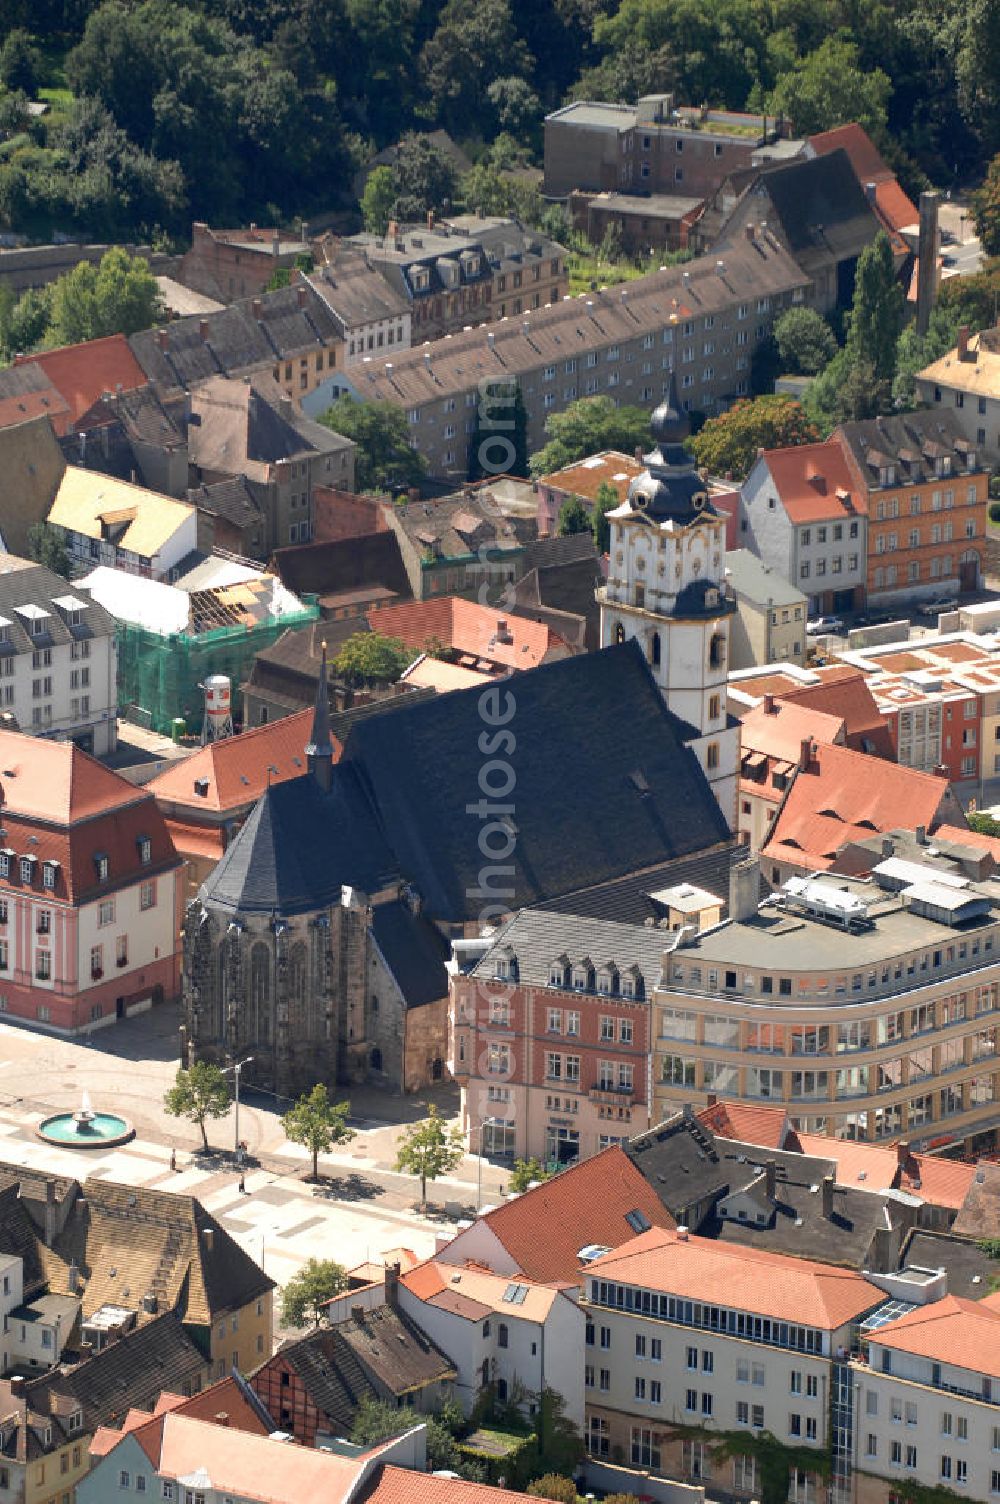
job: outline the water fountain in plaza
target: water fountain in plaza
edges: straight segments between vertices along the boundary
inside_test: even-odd
[[[64,1112],[47,1117],[38,1125],[37,1134],[48,1142],[64,1147],[83,1149],[104,1148],[127,1142],[135,1135],[132,1125],[121,1115],[94,1111],[88,1092],[83,1091],[80,1106],[75,1112]]]

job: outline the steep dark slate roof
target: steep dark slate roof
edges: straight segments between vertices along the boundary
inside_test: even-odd
[[[239,475],[227,479],[189,489],[186,498],[202,511],[224,519],[241,528],[262,522],[262,508],[254,492],[254,485],[243,476]]]
[[[402,873],[416,885],[432,918],[455,920],[476,917],[495,897],[478,895],[482,868],[501,861],[484,855],[479,844],[482,822],[465,808],[483,796],[478,782],[486,757],[479,749],[479,737],[488,727],[479,701],[484,693],[495,695],[502,713],[509,695],[516,706],[510,727],[517,741],[510,762],[516,778],[513,852],[502,863],[514,869],[493,882],[507,891],[500,900],[512,910],[709,846],[728,837],[729,830],[693,753],[684,744],[685,728],[665,707],[637,644],[630,643],[543,666],[489,690],[458,691],[357,724],[349,734],[340,767],[355,766],[396,853]],[[494,850],[503,847],[494,833]]]
[[[729,876],[732,866],[746,860],[746,849],[740,842],[729,839],[689,856],[659,864],[652,868],[591,886],[560,896],[541,906],[545,909],[639,925],[650,918],[657,919],[664,917],[664,909],[650,898],[651,893],[682,883],[691,884],[714,894],[727,903],[729,891]],[[761,900],[768,895],[770,889],[762,876],[760,887]]]
[[[254,808],[240,832],[201,889],[207,902],[242,912],[264,912],[287,916],[323,908],[339,902],[343,885],[356,886],[368,892],[381,887],[394,870],[394,859],[380,832],[354,769],[337,766],[333,770],[330,794],[325,794],[311,774],[271,787]]]
[[[429,922],[414,914],[404,902],[396,901],[374,907],[372,923],[373,936],[400,990],[411,1008],[437,1001],[447,995],[448,983],[445,965],[447,949],[441,935]]]
[[[4,1186],[0,1193],[0,1254],[20,1256],[23,1264],[23,1295],[28,1300],[45,1288],[46,1280],[38,1249],[38,1238],[25,1204],[20,1197],[20,1187],[16,1181]]]
[[[30,1408],[49,1414],[52,1395],[76,1398],[83,1412],[83,1433],[91,1433],[99,1426],[123,1421],[129,1409],[151,1409],[162,1392],[182,1393],[186,1383],[192,1392],[207,1373],[208,1365],[174,1313],[168,1313],[139,1327],[68,1372],[53,1371],[26,1382],[24,1393]]]
[[[347,1347],[353,1352],[362,1368],[378,1385],[398,1397],[418,1388],[454,1377],[455,1367],[451,1360],[433,1343],[420,1327],[401,1311],[387,1305],[367,1312],[340,1324],[336,1330]]]
[[[854,255],[874,239],[881,227],[857,179],[845,150],[839,149],[829,155],[777,165],[763,172],[762,182],[777,213],[784,236],[794,256],[823,248],[840,259]]]
[[[522,570],[526,574],[533,569],[545,569],[585,559],[596,563],[597,555],[592,534],[588,532],[565,535],[551,535],[526,542],[521,559]]]

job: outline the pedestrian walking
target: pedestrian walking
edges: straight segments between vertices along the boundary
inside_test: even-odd
[[[242,1172],[239,1177],[238,1188],[240,1194],[247,1194],[245,1184],[245,1178]]]
[[[170,1167],[171,1171],[177,1171],[176,1149],[172,1149],[170,1157]]]

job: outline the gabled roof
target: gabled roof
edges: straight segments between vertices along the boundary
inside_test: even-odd
[[[661,976],[664,951],[671,938],[657,927],[644,924],[628,924],[540,909],[525,909],[516,915],[492,937],[490,946],[473,968],[471,974],[485,980],[494,977],[497,953],[511,950],[517,958],[518,979],[522,986],[548,986],[553,959],[565,953],[573,964],[579,964],[588,954],[594,966],[613,961],[621,973],[636,965],[645,983],[645,998],[649,999]]]
[[[816,158],[801,158],[767,167],[756,181],[768,197],[792,255],[806,268],[818,259],[846,260],[858,255],[863,248],[874,240],[881,226],[859,183],[846,151],[841,148]]]
[[[784,1108],[727,1100],[722,1100],[697,1112],[698,1120],[716,1136],[776,1149],[784,1147],[789,1129],[788,1116]]]
[[[629,1213],[637,1211],[654,1227],[671,1227],[674,1223],[654,1189],[619,1146],[614,1146],[578,1163],[481,1217],[480,1222],[492,1233],[522,1273],[530,1279],[545,1283],[579,1281],[579,1250],[592,1245],[616,1247],[634,1236],[634,1228],[625,1220]],[[461,1257],[462,1235],[439,1253],[439,1260],[450,1262],[449,1247],[455,1248],[452,1257]]]
[[[0,514],[0,533],[3,547],[10,555],[28,554],[30,528],[45,521],[65,470],[65,460],[48,417],[38,417],[5,423],[0,411],[0,473],[3,477],[5,503]]]
[[[164,1392],[160,1394],[153,1410],[130,1409],[121,1427],[100,1427],[90,1441],[88,1449],[91,1457],[102,1457],[115,1447],[124,1435],[142,1430],[143,1435],[137,1439],[152,1461],[158,1453],[158,1445],[161,1428],[151,1427],[149,1423],[169,1412],[229,1427],[242,1432],[257,1435],[268,1435],[273,1428],[250,1392],[249,1399],[245,1382],[228,1376],[189,1398]]]
[[[725,577],[738,598],[745,598],[753,603],[769,607],[804,607],[806,597],[804,593],[785,579],[779,572],[768,567],[764,561],[747,549],[732,549],[725,553]]]
[[[561,1297],[558,1284],[545,1284],[524,1278],[514,1282],[508,1274],[497,1274],[479,1264],[454,1264],[438,1258],[428,1260],[400,1276],[400,1282],[415,1299],[438,1310],[475,1322],[492,1313],[541,1324],[546,1321],[554,1303]]]
[[[227,473],[243,472],[258,480],[267,480],[271,466],[286,460],[336,452],[353,444],[298,412],[269,372],[240,380],[217,375],[207,379],[191,394],[192,410],[198,420],[188,428],[190,461],[205,470]]]
[[[898,1189],[911,1193],[932,1206],[958,1211],[962,1207],[975,1176],[975,1166],[933,1155],[917,1154],[901,1145],[884,1147],[859,1141],[838,1140],[821,1135],[792,1131],[787,1147],[798,1148],[803,1154],[825,1156],[836,1161],[838,1185],[862,1184],[871,1189]]]
[[[808,145],[818,157],[840,149],[846,152],[857,179],[863,190],[872,183],[875,189],[875,209],[887,228],[897,232],[918,224],[919,212],[898,183],[895,176],[862,126],[855,122],[809,137]]]
[[[510,614],[506,609],[496,609],[454,596],[381,607],[368,613],[368,621],[372,631],[400,639],[411,649],[422,652],[434,640],[461,655],[485,664],[503,665],[508,669],[534,668],[567,650],[565,643],[547,625]]]
[[[741,716],[741,749],[744,760],[749,752],[790,764],[798,763],[804,739],[819,742],[844,742],[845,723],[842,717],[822,712],[808,703],[800,704],[789,698],[783,697],[755,705]]]
[[[70,404],[55,390],[44,370],[35,363],[26,362],[8,367],[0,372],[0,427],[19,424],[31,419],[47,418],[57,433],[64,434],[69,424]]]
[[[75,466],[67,466],[49,513],[49,522],[98,541],[111,528],[121,525],[124,530],[115,539],[117,547],[148,559],[154,558],[194,516],[195,509],[188,503],[122,480]]]
[[[361,1368],[383,1392],[387,1391],[400,1399],[430,1385],[455,1378],[455,1365],[403,1311],[387,1304],[368,1311],[361,1311],[338,1325],[336,1330],[341,1340],[352,1352]]]
[[[850,1270],[765,1250],[722,1244],[694,1235],[679,1236],[677,1231],[653,1228],[587,1266],[586,1277],[633,1284],[690,1299],[721,1302],[751,1313],[834,1331],[881,1303],[884,1293]]]
[[[194,811],[224,812],[238,809],[256,801],[269,786],[302,775],[306,769],[305,749],[312,721],[310,711],[304,711],[207,745],[186,758],[175,761],[145,787],[161,802],[190,807]],[[335,757],[339,756],[341,745],[331,736]],[[195,785],[206,784],[204,794]]]
[[[831,521],[845,521],[864,515],[867,510],[866,492],[857,483],[839,443],[832,440],[764,451],[760,459],[769,471],[778,500],[794,525],[806,525]]]
[[[416,1472],[389,1464],[381,1466],[374,1489],[366,1495],[365,1504],[511,1504],[526,1497],[508,1489],[463,1479]]]
[[[977,1301],[949,1294],[940,1300],[912,1311],[878,1328],[870,1337],[875,1344],[994,1378],[1000,1378],[1000,1300],[995,1293]]]
[[[879,710],[863,673],[843,665],[835,671],[819,670],[820,683],[799,688],[776,686],[775,695],[783,703],[841,719],[844,724],[844,741],[849,748],[895,763],[896,753],[887,721]],[[758,692],[763,692],[763,686],[758,686]]]
[[[831,867],[837,853],[848,843],[897,827],[911,829],[923,824],[930,832],[946,817],[960,818],[960,807],[946,780],[860,753],[850,748],[824,743],[814,747],[808,766],[800,771],[779,813],[762,856],[813,870]]]
[[[922,483],[936,479],[936,461],[944,456],[951,460],[953,478],[969,473],[968,462],[970,447],[954,413],[938,409],[841,424],[833,436],[847,447],[849,458],[862,485],[876,489],[880,483],[879,470],[889,465],[896,466],[895,485],[907,480]],[[980,456],[976,469],[984,469],[984,462]]]
[[[366,1468],[367,1455],[345,1457],[301,1445],[283,1444],[265,1436],[254,1436],[171,1412],[162,1418],[161,1440],[156,1464],[159,1476],[188,1483],[201,1472],[205,1481],[202,1486],[220,1494],[230,1494],[262,1504],[296,1504],[308,1500],[322,1500],[324,1504],[348,1504]]]
[[[82,343],[33,354],[15,356],[15,365],[35,364],[43,371],[47,379],[68,405],[68,421],[71,426],[98,401],[105,392],[115,392],[120,385],[127,392],[147,384],[147,376],[134,356],[124,335],[115,334]]]

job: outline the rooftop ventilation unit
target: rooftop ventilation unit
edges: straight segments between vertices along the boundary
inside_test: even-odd
[[[815,879],[791,877],[782,887],[783,906],[788,909],[842,929],[855,932],[874,928],[874,923],[868,914],[867,906],[860,898],[841,889],[832,887]]]

